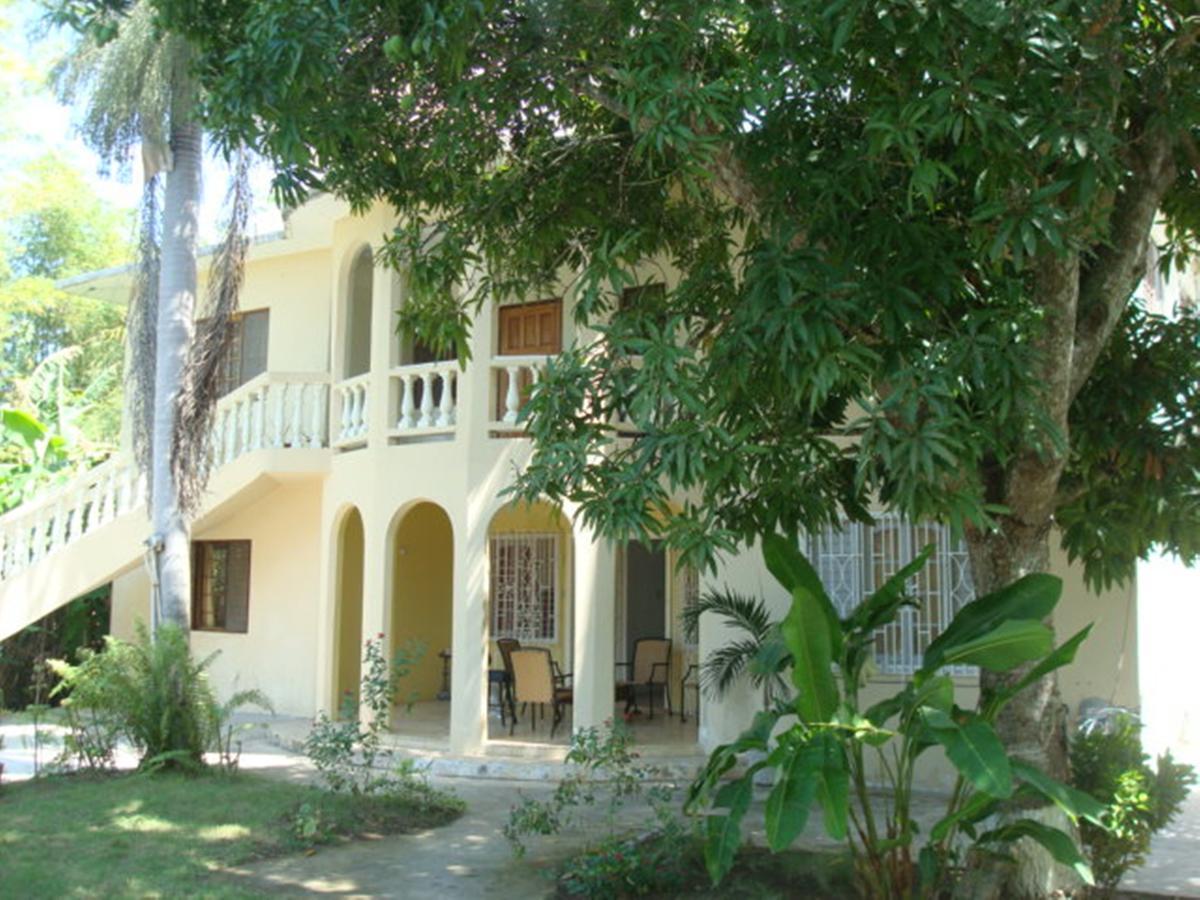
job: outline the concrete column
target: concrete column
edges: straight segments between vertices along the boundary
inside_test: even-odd
[[[334,664],[336,632],[336,606],[339,588],[339,534],[332,519],[323,515],[320,527],[320,554],[317,614],[318,625],[315,658],[316,679],[314,701],[314,710],[332,715],[337,712],[337,699],[334,695]]]
[[[614,661],[615,549],[611,542],[598,536],[579,521],[573,518],[574,558],[574,698],[573,711],[574,729],[599,727],[612,718],[614,706]]]
[[[390,659],[391,604],[387,574],[390,568],[386,513],[373,508],[362,509],[364,533],[364,552],[362,638],[360,644],[360,653],[364,651],[366,642],[370,640],[380,640],[384,654]],[[362,709],[363,722],[369,721],[370,711]],[[365,661],[359,678],[367,674]]]
[[[373,271],[371,323],[371,348],[370,393],[368,397],[368,445],[373,448],[380,448],[386,445],[388,431],[393,422],[388,420],[392,415],[390,396],[391,387],[389,372],[394,360],[392,350],[396,342],[394,307],[396,280],[392,270],[381,264],[375,264]],[[373,246],[372,252],[378,251],[378,247]]]
[[[454,521],[453,639],[452,644],[450,747],[454,753],[469,754],[481,752],[487,735],[487,677],[488,665],[486,521],[467,512],[466,521]]]

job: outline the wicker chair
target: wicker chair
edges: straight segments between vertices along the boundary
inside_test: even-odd
[[[550,652],[547,648],[523,648],[510,651],[510,656],[514,677],[513,691],[515,703],[536,704],[544,708],[544,704],[552,704],[553,716],[550,737],[552,738],[563,717],[563,707],[573,703],[573,692],[571,688],[559,686]],[[536,716],[532,710],[530,715],[531,731],[536,729]],[[515,715],[509,730],[511,735],[515,727]]]
[[[617,681],[616,696],[626,700],[625,711],[638,710],[637,695],[639,688],[648,690],[650,710],[649,719],[654,717],[654,698],[658,689],[663,689],[666,697],[668,715],[673,715],[669,683],[672,640],[664,638],[638,638],[634,644],[634,658],[632,662],[624,662],[615,664],[626,669],[626,679]]]

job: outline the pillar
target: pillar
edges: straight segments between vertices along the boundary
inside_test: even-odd
[[[481,752],[486,738],[487,720],[488,625],[487,620],[487,521],[480,516],[468,515],[465,525],[451,517],[454,528],[453,636],[452,641],[450,745],[454,753],[471,754]]]
[[[614,617],[616,584],[615,573],[615,548],[611,542],[597,535],[576,517],[573,521],[574,551],[574,690],[573,721],[576,730],[591,727],[600,727],[612,718],[614,707]]]

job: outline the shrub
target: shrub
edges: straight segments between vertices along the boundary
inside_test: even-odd
[[[1082,728],[1071,743],[1071,761],[1075,786],[1098,798],[1106,807],[1105,828],[1085,822],[1080,833],[1099,887],[1104,894],[1111,894],[1125,873],[1144,864],[1153,834],[1165,827],[1178,813],[1196,777],[1192,766],[1175,763],[1169,752],[1158,758],[1154,770],[1148,765],[1149,757],[1142,751],[1139,722],[1132,716],[1124,713],[1094,727]]]
[[[769,535],[762,541],[766,566],[793,598],[789,614],[765,639],[746,668],[752,672],[788,672],[796,694],[757,714],[750,728],[732,743],[716,748],[690,790],[687,809],[706,812],[706,864],[715,883],[732,868],[741,840],[741,823],[752,802],[756,773],[763,769],[775,775],[764,809],[767,844],[775,852],[788,848],[804,830],[813,804],[821,806],[826,834],[851,850],[860,896],[874,898],[940,897],[952,893],[966,853],[1003,857],[1014,842],[1029,837],[1088,882],[1093,875],[1069,834],[1029,817],[997,823],[992,816],[1007,806],[1052,801],[1072,820],[1101,821],[1101,804],[1007,753],[994,729],[996,718],[1011,699],[1038,678],[1072,661],[1090,626],[1054,649],[1052,631],[1043,623],[1060,599],[1061,581],[1036,573],[965,605],[924,651],[922,665],[894,695],[865,708],[860,696],[879,627],[891,622],[911,603],[906,586],[927,562],[933,547],[927,547],[845,617],[840,617],[817,572],[791,540]],[[944,816],[923,836],[911,819],[914,774],[921,755],[938,747],[958,773]],[[1009,686],[981,696],[977,709],[962,708],[956,701],[954,680],[942,670],[951,664],[968,664],[992,671],[1010,671],[1027,664],[1031,668]],[[868,758],[876,753],[886,782],[887,802],[881,805],[870,800]],[[738,778],[726,779],[741,757],[749,761]]]
[[[583,729],[574,735],[565,761],[577,767],[559,783],[549,800],[539,801],[524,795],[512,810],[503,831],[518,858],[526,852],[525,841],[529,836],[555,834],[571,826],[579,808],[604,803],[606,820],[601,841],[574,855],[559,871],[559,885],[565,894],[600,898],[634,896],[679,890],[687,881],[691,871],[685,861],[692,834],[672,812],[674,792],[672,785],[660,780],[664,771],[641,764],[637,753],[633,751],[629,730],[620,723],[610,723],[607,730]],[[622,831],[616,817],[628,801],[644,798],[650,803],[654,818],[635,835]]]
[[[108,637],[103,651],[80,650],[78,665],[55,659],[49,664],[60,680],[52,694],[64,696],[68,732],[64,753],[84,768],[99,769],[111,767],[117,739],[124,738],[139,754],[139,768],[202,766],[205,751],[218,751],[226,767],[234,764],[231,716],[240,706],[251,704],[270,710],[270,703],[259,691],[241,691],[224,704],[218,702],[209,685],[206,671],[216,654],[197,661],[190,653],[187,633],[172,625],[163,625],[152,640],[144,625],[139,624],[134,642]]]
[[[399,649],[391,661],[383,654],[382,635],[365,643],[361,689],[361,709],[348,694],[338,721],[322,713],[318,716],[304,744],[304,752],[313,763],[329,791],[358,795],[401,792],[421,794],[423,782],[411,761],[405,761],[386,770],[380,764],[392,764],[393,753],[383,746],[383,736],[388,729],[392,710],[402,681],[423,656],[425,647],[418,642],[409,642]],[[362,710],[367,712],[366,721],[362,721]]]

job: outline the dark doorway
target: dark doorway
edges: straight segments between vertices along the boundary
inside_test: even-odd
[[[667,637],[666,620],[666,554],[660,542],[654,541],[649,546],[636,542],[626,544],[626,629],[625,640],[626,660],[633,661],[634,642],[639,638],[652,637]]]

